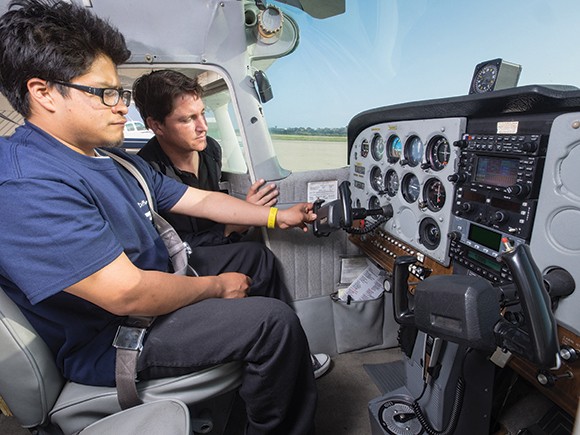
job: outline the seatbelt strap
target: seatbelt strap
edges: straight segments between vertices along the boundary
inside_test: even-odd
[[[131,173],[135,177],[139,183],[146,196],[153,220],[155,226],[168,249],[169,255],[175,274],[185,275],[188,274],[188,257],[191,252],[189,245],[183,242],[173,227],[161,216],[154,210],[154,204],[149,187],[143,176],[133,164],[118,155],[102,149],[100,151],[115,160]],[[193,274],[197,277],[197,272]]]
[[[137,392],[136,383],[136,373],[138,356],[142,349],[144,339],[147,329],[154,321],[156,317],[149,317],[145,316],[141,317],[134,316],[127,318],[124,325],[119,326],[115,337],[113,341],[113,345],[116,349],[116,354],[115,373],[118,401],[122,409],[126,409],[143,403]]]
[[[135,316],[126,318],[125,325],[120,325],[112,345],[116,348],[116,357],[115,372],[118,400],[122,409],[126,409],[143,403],[137,392],[136,383],[136,373],[138,357],[143,347],[143,343],[147,329],[154,321],[156,317]],[[188,264],[188,258],[190,251],[189,245],[183,242],[173,227],[161,216],[154,209],[154,205],[149,187],[143,176],[133,164],[116,154],[100,149],[99,151],[105,154],[119,163],[133,175],[139,183],[146,196],[154,224],[168,251],[173,268],[175,274],[183,275],[198,276],[197,272]]]

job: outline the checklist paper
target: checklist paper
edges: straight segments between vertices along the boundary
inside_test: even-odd
[[[389,279],[387,272],[380,268],[370,261],[367,261],[367,267],[346,287],[339,288],[338,293],[339,300],[348,301],[350,295],[350,300],[357,301],[371,300],[380,297],[385,290],[385,281]],[[353,271],[349,270],[349,274]]]

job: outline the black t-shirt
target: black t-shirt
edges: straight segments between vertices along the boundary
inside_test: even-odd
[[[199,165],[198,178],[192,173],[178,169],[172,163],[169,158],[162,150],[156,137],[154,137],[138,152],[139,156],[148,161],[151,166],[162,173],[189,186],[210,191],[219,191],[219,184],[221,177],[221,158],[222,152],[219,143],[211,137],[207,137],[207,148],[199,153]],[[170,213],[161,213],[164,218],[175,228],[179,235],[193,247],[198,246],[222,244],[232,242],[231,238],[224,237],[224,225],[205,219]]]

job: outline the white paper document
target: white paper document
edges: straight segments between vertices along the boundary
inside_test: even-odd
[[[347,288],[339,289],[338,296],[342,301],[348,301],[350,295],[350,300],[357,301],[371,300],[379,297],[384,290],[384,283],[388,278],[387,272],[370,262],[367,267]]]
[[[346,287],[356,280],[356,278],[365,271],[369,264],[371,264],[367,257],[363,256],[350,256],[341,258],[341,268],[340,283],[341,287]]]
[[[312,181],[308,183],[307,188],[307,202],[313,202],[317,200],[317,199],[321,199],[328,203],[338,198],[338,180],[332,180],[330,181]]]

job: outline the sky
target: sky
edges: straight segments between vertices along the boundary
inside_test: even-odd
[[[451,0],[346,0],[346,14],[322,20],[315,19],[296,9],[275,3],[294,19],[300,27],[300,43],[293,53],[276,61],[266,72],[273,89],[274,99],[264,105],[265,115],[271,127],[346,127],[351,118],[365,110],[394,104],[467,94],[475,66],[482,61],[500,58],[523,66],[518,86],[533,84],[562,84],[580,87],[580,57],[577,52],[580,39],[580,4],[575,0],[487,0],[483,2]]]

